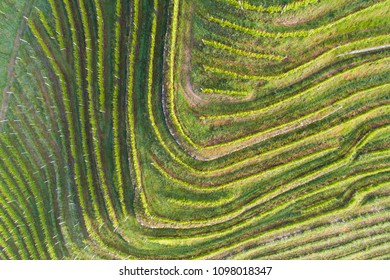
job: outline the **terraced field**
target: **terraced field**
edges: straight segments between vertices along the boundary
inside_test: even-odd
[[[0,259],[390,259],[390,0],[382,0],[31,0],[2,0],[0,4],[0,89]]]

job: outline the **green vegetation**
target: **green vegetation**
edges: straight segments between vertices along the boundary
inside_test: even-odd
[[[390,116],[390,0],[267,0],[155,0],[151,1],[65,0],[3,0],[0,5],[0,32],[3,37],[0,53],[0,83],[2,90],[0,120],[0,259],[388,259],[390,236],[390,136],[389,132]]]

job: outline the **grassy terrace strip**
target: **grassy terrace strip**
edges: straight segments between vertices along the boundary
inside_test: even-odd
[[[45,29],[48,33],[50,37],[51,38],[55,39],[55,32],[52,28],[47,20],[45,15],[39,8],[35,7],[36,11],[37,10],[39,17],[40,20],[42,24],[45,28]],[[71,18],[70,20],[72,20]]]
[[[244,56],[254,58],[262,59],[266,59],[280,61],[284,58],[283,57],[275,55],[261,54],[257,53],[249,52],[232,47],[222,43],[210,40],[202,40],[202,43],[213,47],[217,49],[226,50],[226,51],[231,52]]]
[[[206,93],[223,94],[236,96],[239,95],[248,95],[248,92],[240,91],[224,90],[218,89],[214,89],[206,88],[201,90],[203,91],[201,92]]]
[[[39,115],[34,115],[27,119],[24,115],[21,119],[21,128],[17,125],[13,126],[15,130],[20,136],[21,142],[25,143],[25,150],[31,150],[35,145],[36,154],[41,156],[42,161],[36,163],[37,165],[36,169],[46,170],[45,172],[47,180],[44,183],[44,190],[47,186],[49,192],[42,198],[46,205],[49,219],[51,219],[51,223],[48,223],[50,233],[47,238],[52,237],[51,241],[55,242],[54,247],[58,250],[62,245],[58,246],[62,239],[62,234],[58,227],[53,227],[56,223],[56,219],[63,219],[59,216],[58,208],[53,201],[55,201],[56,194],[54,194],[55,190],[49,185],[56,185],[61,179],[58,177],[62,172],[58,170],[56,155],[57,157],[59,154],[58,148],[53,145],[55,137],[51,129],[47,128],[44,120]],[[46,111],[51,111],[50,101],[45,88],[43,97],[36,97],[32,98],[34,107],[41,110],[43,105]],[[28,99],[25,95],[31,95],[30,90],[34,82],[31,78],[29,86],[23,89],[24,91],[14,99],[21,104],[28,104]],[[35,144],[28,141],[29,138],[37,139]],[[46,147],[49,142],[53,148],[53,149]],[[29,58],[27,54],[23,59],[28,61]],[[42,87],[42,77],[38,78]],[[34,75],[38,76],[40,73],[34,71]],[[58,127],[54,125],[56,131],[58,131]],[[37,131],[34,131],[33,127],[37,127]],[[16,112],[22,113],[18,108]],[[54,165],[54,170],[50,167]],[[22,108],[26,106],[20,105]],[[22,152],[22,154],[26,154],[26,152]],[[59,159],[58,163],[62,163]]]
[[[310,96],[316,91],[320,88],[326,87],[336,81],[342,81],[346,79],[347,76],[352,77],[352,75],[360,74],[359,71],[356,71],[364,68],[364,66],[360,66],[356,69],[352,69],[343,73],[334,76],[329,79],[322,82],[313,86],[313,87],[306,90],[288,98],[282,100],[264,108],[248,111],[238,112],[230,114],[201,116],[200,119],[203,120],[213,121],[214,120],[220,120],[218,121],[225,120],[234,119],[238,121],[244,121],[250,118],[259,117],[270,110],[273,110],[279,107],[284,103],[292,103],[299,98],[305,95]],[[383,88],[387,88],[387,84],[382,86],[378,87],[378,89]],[[379,66],[378,70],[382,70],[381,66],[377,65]],[[383,61],[386,63],[387,59]]]
[[[149,119],[151,123],[153,130],[159,141],[159,142],[168,153],[172,159],[176,161],[190,170],[194,172],[200,172],[184,162],[172,152],[165,142],[165,141],[162,137],[162,135],[157,126],[156,121],[153,110],[152,101],[152,94],[153,72],[153,62],[154,54],[155,40],[154,42],[156,28],[155,23],[155,17],[153,17],[152,34],[151,38],[152,38],[150,47],[150,51],[148,83],[148,107]],[[172,53],[171,63],[173,63],[174,56]],[[200,171],[201,174],[208,173]],[[169,95],[172,97],[174,95]]]
[[[309,35],[309,32],[305,31],[286,32],[284,33],[273,33],[255,29],[246,27],[236,24],[224,19],[219,18],[212,16],[206,16],[206,19],[211,22],[216,23],[222,27],[225,27],[233,29],[239,32],[246,33],[246,34],[258,37],[271,38],[275,38],[273,39],[279,38],[300,37],[305,37]]]
[[[121,4],[121,0],[116,0],[115,17],[116,15],[115,30],[115,39],[114,62],[115,65],[114,70],[114,77],[116,81],[113,92],[113,122],[114,144],[114,153],[115,161],[116,177],[115,177],[117,184],[119,194],[123,213],[126,213],[126,205],[124,195],[124,187],[122,173],[122,168],[120,151],[119,134],[119,113],[118,106],[119,102],[118,98],[119,94],[119,84],[118,86],[119,78],[119,69],[121,34],[122,31],[120,22],[122,6]]]
[[[313,70],[316,69],[328,66],[341,55],[354,54],[349,51],[357,48],[361,48],[367,45],[367,43],[372,46],[380,46],[389,42],[388,36],[378,36],[380,37],[372,38],[360,41],[337,47],[306,63],[287,72],[278,75],[270,76],[257,76],[242,74],[237,73],[218,68],[205,65],[203,66],[206,71],[215,72],[213,73],[222,74],[234,78],[239,78],[251,80],[264,80],[270,82],[269,86],[277,86],[275,87],[287,86],[292,83],[295,79],[310,75]]]
[[[257,239],[257,242],[263,242],[262,246],[260,247],[251,246],[252,248],[236,256],[238,258],[249,258],[259,258],[263,255],[268,255],[275,254],[279,250],[285,250],[295,246],[294,241],[301,246],[307,244],[306,249],[320,240],[326,240],[330,237],[337,236],[344,230],[351,229],[350,231],[358,229],[363,229],[369,226],[382,223],[387,221],[389,214],[388,212],[380,212],[378,213],[374,213],[367,215],[358,216],[353,219],[349,218],[349,219],[344,218],[336,221],[336,225],[332,228],[331,224],[320,226],[312,230],[294,232],[292,229],[291,232],[295,234],[289,235],[285,233],[280,233],[274,237],[268,237],[268,240],[263,239],[263,241]],[[279,240],[282,242],[271,242],[274,240]],[[282,237],[288,237],[285,239]]]
[[[34,240],[31,246],[35,246],[39,252],[44,252],[41,232],[35,227],[38,223],[38,225],[42,223],[44,212],[42,208],[42,204],[37,207],[37,211],[40,215],[34,219],[34,230],[32,234],[27,236]],[[37,186],[35,185],[26,171],[26,166],[24,165],[22,166],[17,166],[22,169],[24,175],[21,179],[17,180],[19,183],[24,184],[27,182],[31,185],[32,195],[37,196],[38,194]],[[16,169],[9,164],[16,166],[14,161],[9,161],[4,163],[8,167],[10,172],[14,178],[17,173]],[[0,149],[1,156],[6,156],[4,151]],[[1,142],[2,146],[10,143],[5,143]],[[10,232],[12,232],[12,228],[9,228]],[[15,154],[13,153],[10,155],[15,156]],[[10,151],[14,152],[14,148]],[[9,148],[13,146],[8,145]],[[44,257],[41,254],[40,257]]]
[[[341,109],[343,105],[335,105],[321,111],[312,114],[299,119],[293,122],[285,124],[279,128],[274,128],[271,130],[257,133],[258,137],[256,135],[251,135],[244,137],[240,138],[236,140],[215,145],[211,146],[203,147],[202,148],[198,145],[190,141],[190,144],[201,152],[208,152],[222,156],[235,150],[234,146],[237,144],[239,148],[245,147],[251,143],[256,143],[257,141],[261,141],[261,139],[265,139],[268,137],[273,137],[278,134],[287,132],[297,127],[297,125],[300,126],[314,122],[326,117],[336,112]],[[179,130],[180,131],[179,135],[181,135],[185,140],[189,137],[183,134],[183,132]],[[382,65],[387,64],[388,59],[385,59]],[[226,152],[223,151],[222,147],[226,147]],[[217,151],[216,148],[222,148]],[[210,158],[215,157],[214,155]],[[249,144],[242,144],[247,143]]]
[[[50,154],[45,157],[48,162],[48,166],[55,165],[55,171],[52,180],[48,179],[45,183],[49,186],[51,181],[53,182],[52,187],[52,193],[51,193],[53,201],[51,205],[55,209],[49,210],[51,218],[54,220],[53,224],[56,224],[57,233],[53,237],[57,249],[60,249],[60,253],[58,257],[63,255],[66,250],[63,245],[59,245],[64,242],[64,237],[70,237],[67,233],[67,228],[63,226],[63,231],[61,232],[60,227],[56,221],[56,220],[61,221],[65,219],[63,215],[60,213],[60,209],[63,209],[63,204],[66,200],[58,203],[54,202],[58,194],[54,187],[59,187],[59,183],[64,177],[65,169],[59,169],[57,165],[66,165],[66,161],[60,155],[60,149],[65,147],[66,144],[62,132],[57,123],[54,122],[54,116],[58,116],[60,113],[57,106],[51,106],[56,103],[48,94],[49,88],[53,85],[43,81],[48,78],[45,75],[45,71],[40,71],[34,66],[32,70],[33,74],[27,71],[27,75],[31,77],[27,88],[29,89],[34,82],[31,78],[34,77],[41,90],[42,97],[35,97],[30,99],[44,102],[44,110],[51,116],[50,123],[54,125],[45,132],[45,125],[42,126],[42,130],[37,134],[47,136],[49,133],[53,138],[60,136],[60,147],[51,147],[54,149],[48,149]],[[27,64],[36,66],[37,58],[31,54],[23,56],[23,60]],[[28,99],[28,98],[21,94],[19,99],[24,105]],[[33,116],[33,121],[44,122],[35,116]],[[20,139],[28,139],[29,135],[22,135]],[[26,197],[26,201],[30,200],[32,196],[30,195]],[[27,205],[28,211],[31,212],[31,208]],[[53,143],[53,141],[49,139],[49,143]],[[44,148],[47,146],[47,142],[45,142]],[[34,55],[39,55],[37,51]],[[27,154],[27,152],[22,152],[22,154]],[[22,124],[26,127],[25,123]]]
[[[104,64],[104,57],[103,52],[105,47],[104,42],[104,23],[105,19],[103,18],[102,9],[103,8],[100,0],[94,0],[93,3],[96,13],[97,16],[96,19],[98,26],[98,37],[97,39],[99,43],[98,48],[98,61],[97,65],[98,71],[99,98],[100,112],[104,112],[105,110],[105,98],[106,94],[104,84],[104,75],[105,71]]]
[[[132,15],[131,38],[131,47],[129,52],[128,67],[128,80],[127,91],[128,95],[127,102],[127,117],[129,133],[130,153],[131,162],[135,173],[136,182],[136,199],[141,199],[142,205],[144,206],[145,214],[150,217],[149,211],[148,213],[147,205],[144,193],[142,189],[143,188],[141,175],[142,177],[137,150],[134,119],[134,107],[135,109],[134,100],[134,74],[135,52],[137,48],[138,29],[139,19],[139,2],[136,0],[132,2]]]
[[[62,24],[65,24],[62,22],[62,18],[60,18],[58,8],[59,10],[59,5],[56,5],[55,1],[53,0],[48,0],[49,3],[54,17],[55,23],[55,37],[59,43],[59,45],[61,49],[65,49],[66,47],[63,36],[64,36],[63,32],[62,31]],[[43,21],[43,25],[44,23],[46,21]]]
[[[64,2],[69,19],[71,32],[72,36],[73,46],[73,54],[76,66],[76,71],[77,91],[77,95],[79,102],[80,117],[80,121],[81,125],[85,125],[85,117],[84,100],[81,83],[82,79],[81,73],[80,54],[79,56],[80,49],[79,45],[80,43],[77,37],[76,30],[77,30],[75,21],[76,15],[73,11],[71,5],[69,1]],[[92,199],[92,203],[94,211],[94,216],[99,224],[102,223],[99,213],[98,206],[97,198],[93,189],[92,181],[92,174],[90,168],[87,168],[87,174],[88,190],[89,190],[88,194]],[[81,132],[83,156],[86,164],[90,163],[90,159],[87,147],[86,137],[86,131],[82,128]],[[84,193],[79,193],[80,200],[85,209],[87,209],[86,204],[84,197],[85,197]],[[91,222],[88,218],[88,222],[91,223]]]
[[[389,1],[384,1],[373,5],[367,8],[352,14],[346,16],[336,21],[311,30],[305,30],[290,32],[280,32],[276,33],[264,31],[252,28],[245,27],[234,23],[227,20],[216,17],[209,15],[205,15],[205,17],[208,21],[216,23],[222,27],[230,28],[235,30],[252,36],[270,38],[278,38],[280,39],[292,37],[305,37],[309,36],[316,35],[323,32],[329,32],[331,29],[342,25],[349,21],[354,20],[358,23],[361,21],[365,22],[366,18],[365,17],[369,18],[372,13],[378,9],[382,8],[386,9]]]
[[[335,32],[328,32],[332,29],[337,26],[339,30],[341,27],[345,30],[349,30],[353,31],[355,27],[351,25],[352,18],[358,18],[361,22],[363,12],[359,11],[352,16],[348,16],[339,20],[332,26],[327,27],[328,31],[323,30],[318,33],[321,34],[321,38],[325,38],[329,36]],[[223,72],[231,77],[237,78],[241,77],[243,79],[263,79],[268,80],[274,78],[278,78],[277,76],[261,75],[253,75],[245,73],[241,73],[237,71],[233,71],[229,70],[219,67],[217,67],[213,64],[211,69],[215,70],[218,72]],[[379,3],[370,7],[363,10],[369,15],[374,16],[373,11],[379,11],[384,5],[384,3]],[[318,35],[313,33],[312,35],[304,39],[303,47],[305,44],[309,47],[320,38]],[[387,13],[384,13],[379,16],[377,15],[378,20],[382,17],[383,21]],[[275,84],[288,86],[279,81]],[[299,76],[295,77],[299,79]],[[348,29],[344,27],[345,25]],[[294,81],[293,79],[289,81]],[[223,64],[224,66],[227,64]]]
[[[335,170],[343,166],[346,166],[351,159],[353,158],[354,154],[355,153],[351,153],[351,154],[348,158],[344,159],[333,166],[330,170]],[[301,184],[305,184],[305,181],[301,182],[300,183],[300,184],[295,183],[295,182],[289,186],[285,186],[282,188],[283,192],[287,192],[292,188],[296,188]],[[308,176],[309,178],[314,179],[319,175],[323,176],[324,172],[324,171],[320,171],[316,173],[318,174],[314,173],[313,175]],[[251,207],[252,207],[259,204],[260,203],[264,203],[264,199],[271,199],[272,195],[271,197],[267,197],[263,198],[258,201],[254,202]],[[244,212],[241,209],[234,214],[240,215]],[[280,190],[274,195],[276,196],[281,194]],[[214,221],[208,221],[207,220],[208,225],[210,223],[214,223]],[[224,217],[229,218],[231,218],[231,214]],[[221,222],[221,220],[217,218],[216,222]],[[200,225],[207,221],[205,221],[200,221]],[[198,222],[192,221],[194,225]],[[276,209],[271,210],[276,212]],[[272,171],[269,172],[273,173]]]
[[[94,138],[93,145],[93,149],[95,153],[96,159],[99,178],[100,183],[103,189],[104,198],[106,207],[112,223],[115,227],[117,223],[117,219],[113,203],[113,196],[110,192],[107,185],[107,180],[103,171],[102,155],[102,151],[98,134],[97,129],[97,118],[94,106],[93,85],[93,72],[94,67],[92,59],[92,45],[91,40],[89,19],[87,13],[87,6],[86,1],[82,1],[84,2],[80,5],[83,25],[85,34],[86,42],[87,66],[88,72],[87,76],[88,88],[88,108],[93,138]]]
[[[196,244],[194,243],[201,242],[203,238],[205,240],[209,238],[210,237],[204,236],[198,236],[196,237],[190,237],[183,240],[184,243],[184,241],[189,244]],[[328,215],[323,216],[322,220],[327,219],[329,219],[326,217],[332,217],[330,218],[336,219],[339,217],[341,217],[345,216],[344,214],[340,216],[340,210],[336,211],[332,211],[331,214],[326,214]],[[315,217],[309,222],[306,221],[304,224],[308,225],[313,224],[315,224],[314,225],[320,221],[319,217]],[[285,226],[281,228],[283,229],[276,230],[275,233],[276,234],[282,230],[283,231],[289,231],[291,227],[292,226]],[[160,241],[167,245],[175,242],[174,239],[167,239],[164,241]],[[260,235],[268,235],[273,234],[270,232],[264,232]],[[222,232],[218,235],[221,237]],[[342,212],[346,212],[343,209]],[[350,210],[348,214],[351,214]],[[305,229],[305,226],[301,227]],[[228,232],[224,233],[228,235]],[[296,228],[296,225],[293,226]],[[252,223],[254,222],[252,219]],[[238,228],[235,229],[238,230]],[[251,238],[254,239],[256,238]]]
[[[58,75],[60,83],[62,94],[63,92],[63,103],[65,107],[65,111],[70,138],[70,142],[71,156],[74,160],[74,170],[76,184],[81,188],[80,175],[80,170],[77,159],[79,154],[76,151],[76,142],[75,138],[76,138],[73,125],[73,121],[71,115],[72,110],[70,104],[69,96],[70,92],[65,83],[65,74],[58,64],[56,63],[50,50],[41,37],[41,36],[35,23],[30,24],[30,28],[35,37],[39,42],[47,57],[53,61],[52,65],[54,72]],[[68,96],[64,95],[68,93]]]
[[[340,108],[341,111],[348,112],[350,107],[349,106],[353,107],[354,102],[360,102],[361,98],[365,98],[368,103],[369,101],[368,99],[379,97],[381,96],[383,98],[388,88],[388,84],[384,84],[386,85],[381,85],[361,91],[362,92],[351,93],[350,96],[334,103],[333,105],[333,109]],[[258,117],[263,117],[270,113],[277,115],[277,112],[280,112],[280,108],[282,110],[290,107],[288,103],[284,104],[274,104],[277,106],[271,106],[266,109],[268,110],[257,111],[259,112]],[[299,97],[298,95],[296,98],[290,99],[293,101],[297,100]],[[318,96],[318,94],[313,89],[312,93]],[[229,119],[228,118],[224,120],[228,123]],[[247,120],[251,118],[246,117]],[[376,97],[375,94],[379,94]],[[296,104],[295,102],[290,104]],[[353,103],[348,103],[352,101]],[[311,95],[305,95],[310,96]]]
[[[217,1],[229,4],[241,9],[244,9],[252,11],[270,13],[277,13],[293,11],[304,8],[310,4],[314,4],[320,2],[317,0],[298,0],[283,6],[282,5],[276,6],[269,6],[265,7],[261,5],[253,5],[245,1],[233,0],[217,0]]]
[[[153,63],[155,43],[155,34],[156,28],[155,23],[155,15],[153,21],[151,41],[150,48],[150,53],[148,73],[148,89],[147,93],[148,99],[148,112],[150,123],[157,138],[160,144],[168,153],[172,159],[178,162],[182,165],[191,170],[196,171],[193,168],[185,163],[172,152],[165,142],[159,129],[156,123],[156,120],[154,114],[152,102],[153,96],[152,98],[153,86]]]
[[[164,144],[164,149],[166,149],[168,151],[172,158],[179,162],[181,164],[185,166],[191,170],[193,172],[195,172],[201,174],[210,174],[210,172],[208,171],[200,171],[200,172],[187,165],[184,163],[169,151],[169,148],[165,145],[163,139],[162,141],[161,135],[157,128],[156,128],[154,116],[152,111],[151,110],[151,95],[148,95],[149,109],[149,114],[152,125],[158,138],[160,142],[160,143]],[[151,77],[151,76],[152,75],[148,76]]]
[[[381,214],[389,212],[389,209],[385,206],[389,199],[388,199],[379,204],[378,203],[378,207],[369,207],[365,206],[358,210],[359,211],[354,211],[350,209],[344,210],[345,209],[332,211],[314,219],[309,219],[306,221],[297,223],[294,225],[288,225],[276,230],[269,232],[261,233],[255,236],[250,237],[246,239],[226,247],[216,252],[209,252],[206,258],[213,259],[217,259],[221,258],[229,252],[229,251],[238,252],[244,247],[255,244],[258,242],[261,244],[257,239],[269,238],[288,235],[292,233],[309,230],[313,228],[317,228],[321,223],[330,224],[334,223],[336,221],[340,221],[347,220],[351,216],[362,214],[370,213],[381,212]],[[339,213],[342,211],[344,213]]]
[[[21,126],[15,125],[15,132],[20,135],[21,142],[18,146],[25,150],[31,149],[34,150],[37,155],[33,162],[30,163],[30,166],[35,166],[35,169],[45,170],[45,176],[48,178],[56,172],[51,166],[47,167],[45,163],[50,161],[49,153],[55,152],[50,149],[47,152],[45,148],[45,144],[36,133],[42,133],[39,135],[44,135],[50,140],[50,136],[43,121],[38,116],[34,116],[30,119],[33,123],[28,124],[27,119],[23,117],[21,120]],[[45,220],[41,223],[47,224],[47,227],[43,225],[46,246],[51,258],[55,258],[56,254],[55,249],[54,239],[50,238],[52,236],[59,233],[56,227],[54,227],[52,222],[55,218],[54,215],[49,215],[45,214]],[[45,211],[50,211],[54,207],[51,203],[51,191],[50,189],[46,195],[42,198]],[[25,100],[25,92],[20,91],[20,94],[15,97],[15,100],[23,104]],[[50,179],[42,183],[42,180],[38,180],[35,176],[35,182],[39,183],[38,188],[44,189]],[[34,143],[28,143],[29,136],[28,138],[29,131],[33,137],[38,140]],[[32,131],[31,126],[39,126],[39,132]],[[17,111],[22,112],[17,109]]]
[[[84,196],[82,193],[82,185],[80,171],[80,167],[77,159],[78,157],[78,152],[76,152],[76,137],[73,126],[74,120],[70,117],[72,110],[70,104],[70,97],[64,97],[65,110],[67,116],[68,128],[70,132],[71,138],[71,155],[74,161],[74,167],[75,181],[78,186],[79,191],[79,198],[85,210],[87,208],[86,203],[83,198]],[[54,64],[53,68],[55,72],[59,77],[63,94],[67,92],[69,93],[69,89],[65,84],[65,74],[61,73],[61,71],[58,66]],[[32,31],[35,36],[37,40],[41,41],[40,36],[35,26],[32,27]],[[51,56],[50,52],[46,46],[47,45],[40,45],[45,51],[48,57]],[[85,222],[90,222],[89,218],[86,212],[83,212],[83,218]],[[65,47],[64,43],[59,43],[64,47]],[[89,223],[89,227],[91,226]]]
[[[346,230],[350,232],[349,240],[356,240],[355,234],[360,234],[355,231],[359,229],[361,233],[372,234],[371,226],[375,225],[380,228],[384,226],[388,226],[388,214],[384,213],[369,215],[367,220],[362,221],[362,218],[358,218],[351,221],[347,221],[346,223],[340,222],[333,227],[330,226],[326,227],[319,227],[314,230],[292,236],[282,242],[269,243],[261,249],[257,248],[246,253],[248,258],[251,254],[253,258],[260,258],[263,252],[267,252],[268,250],[274,254],[275,256],[276,250],[289,250],[289,254],[293,254],[294,252],[291,247],[295,247],[294,242],[300,245],[299,249],[295,249],[295,255],[303,256],[311,251],[315,248],[314,243],[316,247],[322,243],[324,245],[327,241],[331,242],[335,245],[339,243],[340,239],[339,234]],[[269,252],[267,256],[272,256]],[[326,234],[323,233],[325,229]],[[341,245],[339,249],[343,248]],[[307,246],[301,246],[305,244]],[[327,238],[331,237],[331,239]]]
[[[170,35],[168,60],[167,65],[168,63],[168,89],[167,87],[168,95],[167,102],[168,102],[170,117],[174,126],[178,131],[178,132],[191,146],[195,147],[197,146],[185,133],[176,115],[175,108],[176,104],[175,99],[175,82],[174,78],[175,72],[175,65],[176,47],[177,41],[178,21],[179,9],[180,1],[178,0],[173,1],[172,16],[172,20],[170,28]]]
[[[42,0],[26,3],[16,0],[5,0],[0,6],[0,18],[10,19],[8,28],[0,28],[5,52],[0,54],[0,81],[5,83],[0,134],[0,259],[363,259],[383,259],[389,256],[390,149],[389,56],[389,0],[297,0],[264,2],[255,0],[156,0],[150,1]],[[10,76],[3,70],[13,64]]]
[[[80,203],[86,213],[86,225],[88,234],[98,243],[104,245],[104,243],[95,231],[96,231],[96,227],[93,223],[103,224],[98,204],[98,200],[93,187],[93,181],[91,169],[87,167],[87,179],[88,188],[84,188],[79,191]],[[76,29],[76,24],[74,20],[76,16],[74,9],[69,1],[65,1],[65,7],[68,15],[74,15],[69,17],[71,29],[73,45],[73,55],[75,60],[76,72],[77,96],[79,101],[80,119],[81,126],[85,126],[85,117],[86,113],[84,109],[85,99],[83,96],[82,87],[81,62],[82,64],[79,53],[82,53],[80,49],[81,41],[77,39]],[[89,156],[86,132],[84,129],[81,129],[81,142],[83,153],[83,157],[84,161],[87,166],[90,164],[90,156]],[[86,201],[90,196],[92,201],[92,206],[89,206]]]

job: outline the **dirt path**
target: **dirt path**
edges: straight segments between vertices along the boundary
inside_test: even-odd
[[[209,101],[204,99],[200,96],[193,90],[190,78],[191,62],[191,51],[192,38],[191,38],[187,41],[191,43],[186,44],[183,46],[184,52],[184,56],[185,62],[183,66],[182,65],[185,77],[185,84],[184,93],[188,101],[190,102],[191,106],[196,106],[197,104],[202,105],[209,103]],[[188,37],[191,37],[191,27],[187,27],[186,33],[189,34]],[[189,22],[188,25],[190,25]]]
[[[388,44],[384,45],[375,47],[368,48],[357,50],[342,54],[341,54],[337,56],[342,56],[354,54],[358,54],[368,52],[380,50],[388,48],[390,48],[390,44]]]

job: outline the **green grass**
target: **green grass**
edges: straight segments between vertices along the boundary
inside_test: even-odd
[[[353,1],[349,0],[290,0],[258,1],[215,0],[94,1],[52,0],[31,1],[7,0],[0,3],[1,32],[0,74],[2,117],[0,125],[0,259],[386,259],[389,255],[389,114],[390,0]]]

